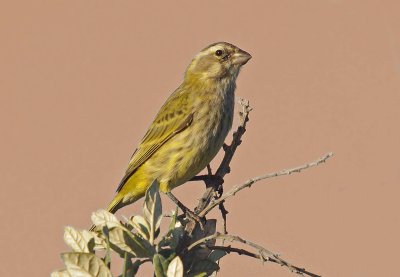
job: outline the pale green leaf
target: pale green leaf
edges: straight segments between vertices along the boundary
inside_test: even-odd
[[[92,219],[93,224],[99,227],[107,226],[110,229],[121,225],[116,216],[109,212],[105,210],[99,210],[96,212],[92,213],[91,219]]]
[[[169,264],[167,272],[167,277],[183,277],[184,270],[182,261],[181,260],[179,257],[180,256],[176,256]]]
[[[76,277],[80,276],[85,277],[113,277],[109,269],[100,258],[91,253],[63,253],[62,258],[66,266],[68,271],[72,276]]]
[[[173,212],[172,210],[172,215],[171,220],[169,226],[169,230],[171,230],[175,228],[177,223],[179,223],[179,224],[181,223],[177,222],[178,208],[177,206],[176,208]]]
[[[96,237],[98,240],[97,234],[94,233],[86,230],[82,230],[82,234],[84,238],[88,243],[87,245],[88,247],[89,253],[94,253],[94,249],[96,244]]]
[[[160,198],[158,182],[154,180],[151,186],[147,189],[146,194],[145,201],[143,209],[144,218],[145,218],[150,228],[149,241],[152,245],[154,242],[155,234],[161,223],[162,215],[162,209],[161,198]]]
[[[51,273],[50,277],[72,277],[70,273],[66,270],[59,270],[61,271],[56,271]]]
[[[125,252],[129,254],[133,257],[144,258],[151,257],[154,252],[154,246],[150,245],[148,241],[143,239],[137,235],[129,232],[129,231],[122,228],[114,228],[109,230],[108,234],[104,234],[109,236],[109,239],[111,248],[123,257],[125,256]]]
[[[132,217],[131,218],[128,222],[143,238],[149,239],[150,227],[148,223],[142,216],[136,215]]]
[[[69,226],[64,229],[64,240],[67,245],[74,251],[76,252],[89,253],[93,253],[94,241],[94,235],[87,231],[85,231],[87,230],[79,231]]]
[[[105,225],[102,229],[102,233],[104,236],[105,251],[105,255],[103,259],[104,262],[107,267],[110,268],[111,264],[111,249],[109,237],[109,229]]]
[[[94,250],[103,250],[107,248],[107,244],[104,238],[104,237],[99,236],[99,234],[94,232],[90,232],[91,236],[92,234],[94,238]]]

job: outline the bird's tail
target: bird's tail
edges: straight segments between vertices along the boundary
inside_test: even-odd
[[[122,202],[123,199],[124,198],[119,195],[121,194],[117,194],[115,198],[111,201],[106,210],[111,213],[113,214],[122,206],[120,206]],[[96,227],[96,225],[92,225],[89,231],[94,231]]]

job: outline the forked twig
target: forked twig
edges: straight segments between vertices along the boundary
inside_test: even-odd
[[[244,184],[234,186],[231,190],[218,199],[212,200],[208,206],[198,215],[201,217],[203,217],[214,208],[218,205],[223,202],[228,198],[234,195],[245,188],[250,187],[255,183],[261,180],[280,176],[289,175],[293,173],[299,173],[304,170],[313,167],[317,166],[322,163],[323,163],[333,156],[333,152],[329,152],[321,158],[317,160],[304,165],[289,169],[285,169],[278,172],[272,173],[267,174],[252,178],[243,183]]]
[[[211,249],[214,247],[214,250],[218,248],[225,251],[230,252],[235,252],[239,254],[242,254],[262,260],[263,262],[267,261],[276,263],[287,268],[291,271],[298,274],[302,275],[306,275],[314,277],[321,277],[313,273],[309,272],[303,268],[298,267],[293,265],[279,257],[279,255],[274,253],[267,249],[257,244],[234,235],[222,234],[217,232],[212,235],[199,240],[191,244],[187,249],[188,252],[196,247],[206,243],[206,242],[211,240],[220,239],[233,242],[234,241],[247,245],[257,250],[259,254],[258,255],[242,249],[229,247],[219,246],[215,248],[216,246],[203,246]]]

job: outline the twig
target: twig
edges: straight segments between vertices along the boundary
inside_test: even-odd
[[[219,250],[227,252],[228,254],[232,253],[236,253],[239,255],[243,255],[258,259],[264,261],[264,259],[262,255],[253,253],[249,251],[243,249],[231,247],[232,246],[204,246],[207,248],[211,250]],[[303,274],[314,277],[322,277],[319,275],[317,275],[308,271],[303,268],[300,268],[292,265],[292,267],[296,269],[299,273],[297,274]],[[269,259],[270,262],[279,263],[278,261],[273,259]]]
[[[201,197],[197,206],[194,210],[196,214],[201,214],[208,205],[209,205],[212,198],[217,199],[221,197],[223,193],[223,187],[222,185],[226,174],[230,173],[230,164],[237,148],[242,142],[241,138],[246,131],[246,125],[249,120],[249,114],[252,109],[249,104],[249,101],[239,98],[238,101],[242,109],[239,113],[240,123],[237,129],[233,134],[232,142],[229,146],[225,144],[223,145],[223,149],[225,153],[223,158],[215,174],[212,176],[212,171],[210,165],[207,166],[208,175],[202,176],[197,176],[191,180],[203,180],[206,184],[206,190],[202,197]],[[223,202],[219,202],[219,207],[223,221],[223,230],[224,234],[227,234],[227,216],[228,212],[225,208]]]
[[[203,230],[204,228],[204,226],[202,222],[202,218],[201,218],[196,214],[194,213],[181,202],[170,192],[166,192],[166,195],[181,209],[186,216],[187,218],[192,219],[198,223],[199,223],[201,229]],[[194,223],[193,228],[195,224],[196,223]]]
[[[317,160],[307,164],[290,169],[286,169],[278,172],[262,175],[248,180],[243,184],[234,186],[234,187],[220,198],[215,200],[212,200],[208,206],[198,215],[201,217],[203,217],[215,207],[226,200],[228,198],[235,195],[238,192],[248,187],[261,180],[280,176],[289,175],[293,173],[299,173],[303,170],[313,167],[317,166],[322,163],[323,163],[333,156],[332,151],[321,158]]]
[[[223,202],[222,201],[219,205],[219,209],[224,222],[223,223],[223,233],[225,234],[229,233],[227,231],[227,216],[226,216],[229,212],[226,210]]]
[[[190,245],[187,249],[189,251],[196,247],[210,240],[220,239],[224,240],[240,242],[240,243],[245,244],[257,250],[259,253],[258,255],[245,250],[236,248],[220,246],[205,246],[210,249],[214,248],[215,249],[219,248],[228,252],[235,252],[239,254],[243,254],[252,257],[257,258],[263,261],[268,261],[276,263],[288,268],[292,272],[302,275],[303,274],[314,277],[321,277],[313,273],[307,271],[303,268],[298,267],[293,265],[286,261],[280,258],[279,255],[272,252],[261,246],[250,241],[244,239],[238,236],[223,234],[217,232],[213,235],[204,238],[197,241]]]
[[[250,101],[239,98],[239,103],[242,108],[242,110],[239,114],[240,119],[240,123],[237,130],[233,135],[233,139],[230,146],[224,145],[225,154],[222,161],[215,174],[216,175],[222,178],[227,174],[230,173],[230,163],[234,155],[237,148],[242,142],[241,138],[246,131],[246,125],[249,120],[249,114],[252,110],[248,102]]]

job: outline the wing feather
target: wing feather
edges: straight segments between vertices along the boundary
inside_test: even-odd
[[[160,147],[177,134],[187,128],[191,123],[193,119],[193,114],[188,105],[188,95],[178,89],[178,90],[173,93],[162,107],[149,128],[138,147],[134,152],[132,156],[125,174],[118,187],[117,192],[119,192],[133,173],[157,151]]]

